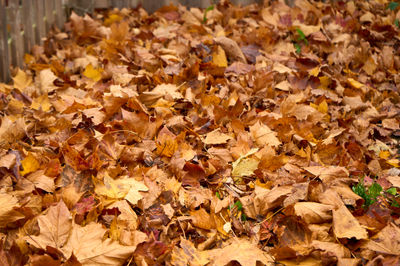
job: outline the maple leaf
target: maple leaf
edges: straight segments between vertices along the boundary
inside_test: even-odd
[[[103,182],[95,181],[95,192],[98,194],[114,200],[119,199],[124,199],[128,200],[131,204],[136,205],[139,200],[144,197],[138,191],[148,191],[147,186],[140,182],[132,178],[126,178],[128,177],[123,178],[113,179],[107,174],[104,178]]]
[[[132,255],[136,248],[135,246],[124,246],[108,238],[103,241],[106,231],[101,224],[95,223],[91,223],[85,226],[74,225],[67,243],[62,249],[63,253],[69,258],[73,254],[81,264],[89,266],[92,265],[122,265],[124,261]]]
[[[392,223],[390,223],[377,234],[374,236],[364,244],[363,243],[362,247],[377,252],[390,255],[394,255],[399,256],[400,254],[400,231],[399,227]]]
[[[228,64],[225,52],[221,47],[222,46],[217,46],[217,51],[213,53],[212,58],[213,58],[212,60],[213,64],[214,64],[219,67],[227,67],[228,65]]]
[[[225,143],[229,140],[233,138],[229,136],[223,133],[222,133],[220,129],[217,129],[213,131],[206,134],[204,141],[205,144],[221,144]]]
[[[236,160],[236,161],[232,163],[232,173],[233,177],[237,179],[245,176],[249,176],[253,175],[254,171],[258,168],[259,160],[252,158],[246,158],[252,155],[258,151],[258,147],[254,149],[250,150],[247,154],[243,155]]]
[[[18,69],[16,76],[13,77],[14,85],[14,87],[18,89],[23,92],[25,91],[25,89],[33,83],[32,78],[25,73],[25,72],[20,69]]]
[[[48,98],[47,94],[44,94],[36,98],[32,101],[31,108],[37,110],[41,109],[41,110],[45,112],[49,111],[52,105],[51,104]]]
[[[37,218],[40,230],[40,234],[37,236],[31,236],[27,238],[28,242],[33,245],[39,248],[46,250],[47,246],[53,247],[60,250],[64,246],[68,239],[70,232],[72,228],[72,222],[71,215],[67,207],[61,199],[58,204],[49,208],[46,214],[42,214]]]
[[[97,82],[97,81],[101,80],[102,76],[101,74],[103,71],[103,69],[101,68],[94,68],[91,63],[87,65],[83,73],[83,75]]]

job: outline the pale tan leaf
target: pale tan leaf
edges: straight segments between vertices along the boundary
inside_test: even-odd
[[[73,253],[82,265],[92,266],[102,265],[106,266],[122,265],[127,258],[132,255],[136,248],[135,246],[124,246],[108,238],[103,240],[106,231],[100,223],[92,223],[85,226],[74,225],[68,242],[62,250],[67,258]]]
[[[206,134],[204,141],[204,143],[208,145],[209,143],[210,145],[217,144],[223,144],[227,142],[228,140],[232,139],[232,137],[223,133],[222,133],[220,129],[217,129],[213,131]]]
[[[39,248],[46,249],[47,246],[53,247],[59,249],[63,247],[68,239],[72,226],[72,220],[71,215],[67,207],[61,199],[56,206],[51,206],[46,214],[43,214],[38,217],[38,222],[40,230],[40,234],[37,236],[32,236],[27,239],[29,243]]]
[[[332,206],[318,203],[314,202],[297,202],[294,206],[295,214],[299,216],[307,223],[322,223],[330,221],[332,218]]]
[[[209,252],[211,260],[210,265],[220,266],[221,265],[226,265],[233,261],[237,261],[240,265],[245,266],[256,266],[257,262],[260,262],[264,265],[271,265],[274,261],[272,257],[267,253],[258,248],[257,246],[251,243],[246,239],[234,239],[232,243],[228,245],[223,248],[210,250]]]
[[[220,36],[215,38],[214,41],[221,46],[229,58],[233,61],[239,61],[243,63],[247,62],[245,57],[238,44],[233,40],[224,36]]]
[[[4,193],[1,193],[0,196],[0,228],[5,228],[8,224],[23,218],[26,217],[14,209],[20,207],[19,202],[18,204],[18,199],[12,195]]]
[[[277,137],[277,133],[271,130],[268,126],[264,124],[259,121],[258,121],[252,126],[250,126],[250,132],[253,139],[259,146],[264,147],[265,145],[276,146],[280,145],[281,143],[279,139]]]

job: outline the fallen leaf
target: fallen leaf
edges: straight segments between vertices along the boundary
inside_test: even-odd
[[[253,139],[259,146],[264,147],[265,145],[269,145],[275,147],[281,144],[280,140],[277,137],[277,136],[276,132],[272,131],[268,126],[264,124],[259,121],[252,126],[250,126],[250,132],[253,138]]]
[[[103,70],[100,68],[94,68],[90,62],[86,67],[83,73],[83,75],[95,81],[96,82],[100,80],[101,80],[102,76],[101,74]]]
[[[72,222],[71,215],[69,211],[64,202],[61,199],[58,204],[49,208],[46,214],[43,214],[38,217],[38,222],[40,230],[40,234],[37,236],[31,236],[27,239],[29,243],[39,248],[46,250],[47,246],[53,247],[59,250],[63,248],[69,237],[72,226]]]
[[[180,241],[180,245],[181,249],[175,246],[172,252],[171,256],[172,264],[175,265],[184,266],[188,265],[193,266],[200,266],[205,265],[209,263],[208,252],[206,251],[201,251],[197,250],[191,242],[183,238],[182,237]]]
[[[22,213],[18,212],[16,209],[20,207],[18,200],[16,197],[11,195],[12,194],[0,193],[0,206],[3,206],[0,210],[0,228],[4,228],[8,226],[9,224],[14,222],[25,217]]]
[[[332,206],[318,203],[314,202],[297,202],[294,206],[295,214],[299,216],[307,223],[323,223],[328,222],[332,220]]]
[[[32,78],[23,71],[22,70],[18,68],[16,76],[13,77],[14,85],[14,87],[18,89],[22,92],[25,92],[25,89],[33,83]]]
[[[353,216],[344,204],[333,210],[333,232],[337,238],[347,238],[364,239],[368,239],[368,234],[366,229],[362,227],[355,217]]]
[[[226,53],[228,57],[229,58],[233,61],[238,61],[244,63],[246,63],[246,59],[239,46],[235,41],[229,38],[222,36],[214,38],[214,41],[221,46]]]
[[[74,225],[67,243],[62,249],[65,256],[70,257],[73,253],[82,265],[122,265],[124,261],[132,255],[136,248],[135,246],[124,246],[119,244],[119,243],[108,238],[104,238],[106,231],[101,224],[95,223],[91,223],[85,226]]]
[[[232,137],[223,133],[222,133],[220,129],[217,129],[213,131],[206,134],[204,141],[204,143],[208,145],[221,144],[225,143],[229,140],[233,138]]]
[[[35,156],[31,153],[27,153],[29,154],[21,161],[22,168],[23,166],[23,171],[21,171],[21,175],[25,175],[32,172],[36,171],[40,166],[39,162],[37,161]]]
[[[399,227],[392,223],[390,223],[377,234],[369,239],[366,243],[362,245],[362,248],[389,255],[393,255],[398,256],[400,255],[400,231]]]
[[[236,261],[244,266],[255,266],[259,262],[263,263],[264,265],[268,265],[274,262],[273,258],[267,253],[261,250],[255,245],[251,244],[247,239],[235,239],[232,243],[228,245],[223,248],[210,250],[209,252],[211,260],[211,265],[226,265],[232,261]]]

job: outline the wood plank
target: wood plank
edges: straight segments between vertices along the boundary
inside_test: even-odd
[[[54,14],[53,12],[54,8],[54,4],[53,0],[44,0],[45,19],[46,20],[45,23],[46,35],[50,30],[54,22]]]
[[[11,61],[13,66],[22,67],[24,51],[24,47],[22,34],[21,27],[21,14],[20,10],[19,1],[9,1],[9,20],[11,36],[12,39],[11,44],[11,55],[12,59]]]
[[[63,12],[62,5],[62,1],[58,0],[53,0],[54,4],[54,9],[55,23],[58,28],[61,29],[63,25],[63,17],[66,15]]]
[[[7,29],[7,18],[5,0],[0,0],[0,33],[0,53],[2,60],[0,60],[0,77],[1,81],[6,82],[10,81],[9,60],[8,42]]]
[[[46,22],[44,8],[44,0],[37,0],[35,8],[33,12],[35,13],[35,24],[36,26],[35,31],[37,44],[42,45],[42,38],[46,35],[45,22]]]
[[[29,54],[33,46],[36,42],[34,30],[33,26],[32,28],[33,22],[33,11],[32,13],[33,8],[32,1],[28,0],[22,0],[22,16],[24,31],[24,52]]]

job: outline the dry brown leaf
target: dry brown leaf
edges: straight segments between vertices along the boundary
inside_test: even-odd
[[[366,229],[362,227],[355,217],[352,215],[345,205],[341,205],[341,206],[333,210],[333,232],[337,238],[347,238],[364,239],[368,239],[368,234]]]
[[[211,265],[226,265],[232,261],[236,261],[244,266],[255,266],[259,262],[265,265],[272,265],[274,262],[273,258],[267,253],[258,248],[257,246],[249,242],[248,240],[239,238],[241,239],[234,239],[232,243],[228,245],[223,248],[210,250],[209,253],[211,260]]]
[[[223,144],[227,142],[228,140],[232,139],[232,137],[223,133],[222,133],[220,129],[217,129],[213,131],[206,134],[204,141],[205,144],[210,145],[219,144]]]
[[[210,230],[216,228],[215,222],[213,218],[207,211],[202,208],[198,209],[200,210],[193,211],[190,213],[193,224],[193,225],[202,229]]]
[[[300,216],[306,223],[323,223],[328,222],[332,220],[332,206],[318,203],[314,202],[297,202],[294,206],[294,210],[296,215]]]
[[[276,132],[272,131],[268,126],[264,124],[259,121],[257,121],[254,125],[250,126],[250,132],[253,139],[259,146],[264,147],[265,145],[269,145],[275,147],[281,144],[280,140],[277,137],[277,136]]]
[[[91,223],[85,226],[74,225],[67,243],[62,249],[65,256],[70,257],[73,253],[81,264],[86,266],[95,265],[122,265],[124,261],[132,255],[136,248],[135,246],[125,246],[121,245],[117,242],[107,238],[103,240],[106,231],[101,224],[95,223]]]
[[[209,259],[208,252],[206,251],[200,251],[195,248],[192,242],[189,241],[183,238],[182,237],[180,241],[180,245],[181,249],[175,246],[172,252],[171,257],[172,263],[173,265],[186,266],[188,265],[193,266],[200,266],[205,265],[209,263]]]
[[[377,234],[369,239],[362,247],[362,248],[389,255],[393,255],[398,256],[400,255],[400,230],[398,226],[392,223],[390,223]]]
[[[2,206],[0,210],[0,228],[4,228],[11,223],[20,219],[24,218],[25,216],[16,210],[15,209],[19,207],[18,199],[12,195],[8,193],[0,193],[0,206]]]
[[[38,222],[40,230],[40,234],[37,236],[31,236],[27,239],[29,243],[39,248],[46,250],[46,247],[49,246],[58,249],[62,249],[66,243],[69,237],[72,226],[72,218],[70,213],[67,207],[61,199],[58,204],[49,208],[47,213],[43,214],[38,217]]]
[[[225,52],[232,62],[234,61],[238,61],[244,63],[246,63],[246,59],[238,44],[233,40],[229,38],[222,36],[214,38],[214,41],[222,47]]]
[[[312,242],[312,246],[316,249],[322,250],[323,251],[329,254],[332,254],[338,258],[350,258],[351,255],[350,250],[347,249],[347,248],[340,244],[329,242],[324,242],[315,240],[313,241]]]

